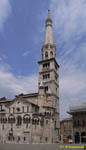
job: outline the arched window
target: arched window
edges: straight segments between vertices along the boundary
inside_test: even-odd
[[[48,57],[48,52],[45,52],[45,59],[49,58]]]
[[[48,117],[52,116],[51,115],[51,112],[45,112],[45,116]]]
[[[15,139],[15,137],[14,137],[12,132],[8,134],[8,141],[14,141]]]
[[[6,116],[1,116],[0,121],[0,123],[7,123],[7,119]]]
[[[14,115],[10,115],[8,118],[8,123],[15,123],[15,116]]]
[[[39,125],[39,118],[33,118],[32,120],[32,124],[35,125]]]
[[[23,117],[19,116],[17,118],[17,124],[18,126],[22,124],[22,118]]]
[[[27,124],[31,122],[31,119],[29,115],[27,114],[25,115],[24,115],[23,119],[23,123],[26,123]]]
[[[53,52],[51,50],[50,55],[52,58],[53,56]]]

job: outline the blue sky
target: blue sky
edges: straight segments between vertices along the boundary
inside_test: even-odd
[[[53,29],[55,42],[57,49],[57,60],[60,65],[59,77],[60,87],[60,104],[61,118],[67,117],[66,111],[68,111],[70,105],[79,103],[86,102],[86,44],[86,0],[44,0],[46,1],[38,0],[0,0],[0,97],[5,96],[8,98],[12,98],[15,95],[21,93],[38,92],[37,86],[38,80],[38,66],[37,62],[41,59],[41,49],[43,42],[44,38],[45,24],[45,20],[47,16],[47,10],[50,9],[53,22]]]

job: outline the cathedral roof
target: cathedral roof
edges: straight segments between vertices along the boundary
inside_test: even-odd
[[[2,97],[1,99],[0,97],[0,102],[5,101],[6,101],[6,97]]]
[[[15,97],[19,97],[23,99],[28,102],[32,103],[34,105],[38,105],[38,93],[35,93],[25,94],[22,93],[19,95]]]
[[[20,96],[24,98],[35,97],[39,96],[38,95],[38,93],[33,93],[25,94],[21,93],[21,94],[16,96],[16,97],[20,97]]]
[[[3,103],[1,104],[5,103],[9,103],[13,100],[7,100],[3,101],[0,101],[0,104]]]

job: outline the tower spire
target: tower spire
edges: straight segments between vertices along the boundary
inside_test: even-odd
[[[48,8],[48,15],[47,20],[51,20],[50,10]]]
[[[53,35],[52,26],[52,21],[50,13],[50,10],[48,10],[48,14],[45,25],[46,27],[45,32],[44,45],[49,44],[53,45],[54,43]]]

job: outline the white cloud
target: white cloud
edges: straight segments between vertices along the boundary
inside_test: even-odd
[[[85,32],[86,34],[86,27],[85,29],[86,25],[86,1],[84,0],[69,0],[71,1],[65,0],[51,0],[51,8],[54,18],[54,23],[55,27],[58,31],[58,33],[61,39],[63,39],[63,37],[66,41],[67,40],[71,37],[73,36],[74,37],[75,35],[75,38],[79,38],[81,35],[81,34]]]
[[[85,42],[86,44],[86,1],[84,0],[69,0],[71,1],[65,0],[51,0],[51,10],[53,18],[55,34],[56,36],[56,44],[58,48],[57,50],[58,50],[59,55],[60,59],[64,60],[66,56],[69,56],[69,58],[71,53],[71,57],[72,56],[76,55],[76,60],[77,58],[77,53],[81,52],[83,44],[85,48],[86,45]],[[81,55],[83,55],[85,51],[84,52],[83,50]],[[86,55],[84,55],[84,58],[86,58]],[[59,51],[59,47],[61,48]]]
[[[65,117],[71,103],[73,104],[78,103],[85,102],[86,100],[86,84],[85,86],[86,80],[86,1],[84,0],[57,0],[51,0],[50,7],[51,9],[51,13],[53,17],[54,27],[55,36],[57,40],[56,39],[57,51],[57,62],[59,59],[60,67],[60,106],[61,118]]]
[[[83,94],[86,90],[86,84],[85,86],[86,80],[86,73],[82,72],[84,73],[78,72],[76,69],[72,74],[68,74],[68,76],[66,73],[66,77],[64,73],[64,77],[61,78],[60,82],[61,94],[70,98],[76,97],[81,95],[81,92]]]
[[[0,31],[4,30],[3,29],[4,24],[6,20],[10,14],[11,13],[11,9],[10,0],[0,0]]]
[[[61,118],[65,117],[67,115],[66,112],[68,111],[69,107],[69,105],[77,103],[81,103],[86,101],[86,83],[85,85],[86,81],[86,63],[82,63],[84,59],[85,61],[86,59],[85,60],[86,52],[86,45],[81,45],[77,51],[72,59],[70,57],[66,57],[66,55],[63,60],[61,58],[60,63],[60,106]],[[77,63],[78,61],[78,65]],[[80,67],[81,66],[83,67]]]
[[[22,77],[18,76],[15,76],[14,73],[13,75],[9,69],[12,67],[8,67],[8,70],[3,69],[5,68],[3,64],[2,68],[0,65],[0,97],[5,96],[7,96],[9,98],[15,97],[13,96],[21,93],[24,93],[37,92],[38,89],[37,88],[38,83],[37,82],[38,80],[37,75],[33,74],[35,75],[25,76],[20,76]],[[9,66],[8,64],[7,66]],[[6,64],[5,65],[6,67]]]
[[[68,71],[68,73],[62,72],[60,75],[62,74],[62,76],[60,76],[60,112],[61,118],[63,118],[68,115],[65,113],[69,110],[69,106],[72,104],[76,104],[84,102],[86,102],[86,83],[85,85],[86,81],[86,72],[82,72],[76,69],[76,68],[72,70],[72,73],[71,71],[71,67],[69,72],[68,70],[70,69],[65,70],[67,71],[66,72]]]
[[[25,51],[22,56],[28,56],[30,52],[31,51]]]
[[[67,115],[66,112],[68,111],[69,107],[70,104],[73,103],[71,104],[77,103],[81,103],[86,101],[86,83],[85,85],[86,81],[86,63],[84,63],[82,62],[86,60],[85,56],[86,58],[86,45],[80,45],[82,46],[78,48],[80,49],[76,49],[76,52],[72,58],[71,58],[66,55],[63,57],[62,57],[63,59],[60,58],[60,104],[61,118]],[[66,102],[66,106],[65,104]],[[80,67],[81,66],[83,67]]]

